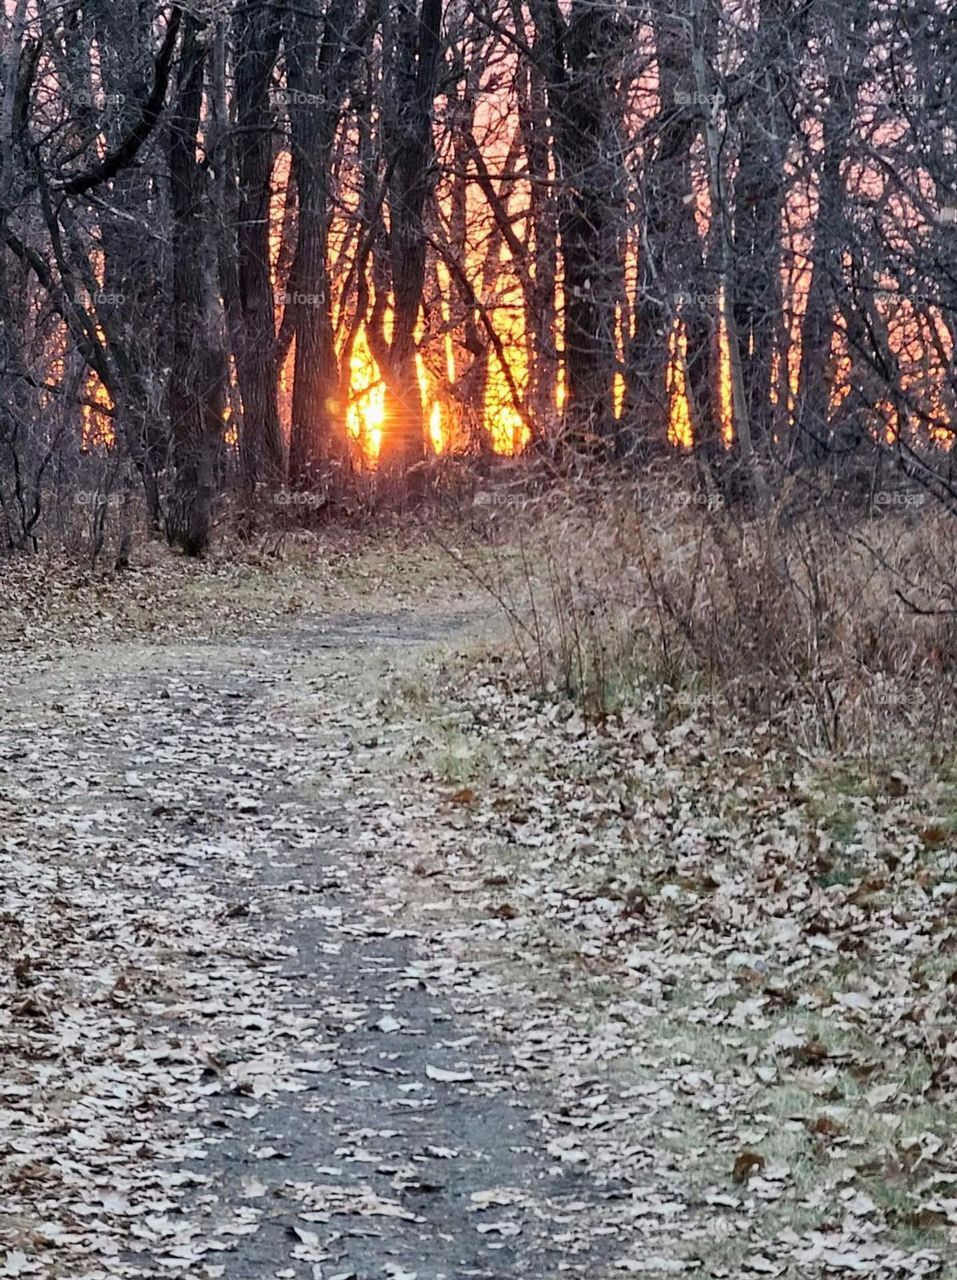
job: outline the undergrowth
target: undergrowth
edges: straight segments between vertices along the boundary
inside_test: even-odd
[[[889,737],[917,736],[941,748],[950,735],[957,654],[957,530],[951,517],[907,510],[879,516],[820,508],[792,515],[785,497],[766,517],[740,519],[722,504],[699,501],[700,492],[619,484],[613,493],[587,488],[552,489],[511,508],[512,540],[496,555],[463,553],[458,560],[492,594],[509,622],[517,653],[531,682],[541,690],[575,698],[589,715],[600,717],[651,696],[660,712],[680,718],[695,710],[713,717],[729,714],[784,727],[802,747],[878,751]]]

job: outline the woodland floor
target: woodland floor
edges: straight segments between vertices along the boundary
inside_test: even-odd
[[[797,777],[787,762],[694,718],[666,728],[637,712],[600,727],[523,691],[488,601],[453,580],[440,556],[374,549],[313,568],[224,565],[141,569],[108,584],[60,569],[14,580],[0,675],[0,1156],[0,1276],[312,1277],[316,1280],[544,1280],[560,1276],[957,1276],[957,1163],[953,1115],[957,784],[943,773],[931,781]]]

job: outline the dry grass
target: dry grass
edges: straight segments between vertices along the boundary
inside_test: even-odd
[[[525,667],[537,686],[575,696],[590,714],[602,715],[651,695],[661,711],[684,714],[696,704],[713,715],[730,713],[783,726],[805,747],[867,747],[894,730],[936,739],[952,717],[957,646],[957,529],[951,517],[907,509],[875,517],[821,509],[793,518],[783,502],[766,519],[741,521],[694,490],[620,486],[611,494],[581,487],[541,495],[523,505],[512,550],[488,567],[487,556],[470,565],[507,614]]]

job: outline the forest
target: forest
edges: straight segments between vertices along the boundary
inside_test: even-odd
[[[957,1260],[957,19],[948,0],[2,0],[0,31],[0,1277],[51,1280],[750,1280],[954,1280]]]
[[[767,509],[795,473],[875,493],[889,474],[952,506],[957,248],[955,32],[947,4],[682,0],[654,4],[584,0],[422,0],[297,0],[160,6],[129,0],[58,4],[22,0],[5,6],[0,201],[0,510],[8,549],[50,545],[81,523],[95,541],[114,525],[121,544],[141,519],[189,553],[203,553],[220,512],[257,510],[274,495],[301,514],[332,516],[350,485],[421,491],[438,461],[568,456],[634,470],[691,452],[723,498]]]

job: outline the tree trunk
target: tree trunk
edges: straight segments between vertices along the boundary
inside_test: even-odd
[[[539,67],[533,64],[528,68],[525,89],[520,106],[520,122],[530,181],[530,219],[534,234],[533,262],[534,272],[526,302],[530,364],[529,411],[536,432],[539,437],[549,430],[557,413],[557,386],[558,370],[556,289],[558,254],[558,223],[554,197],[549,179],[549,145],[546,125],[547,113],[546,87]]]
[[[393,325],[385,373],[387,384],[387,421],[381,458],[385,465],[402,471],[421,459],[424,453],[424,421],[417,369],[415,334],[421,308],[426,265],[425,208],[434,186],[432,116],[441,44],[442,0],[422,0],[418,12],[413,4],[400,10],[389,92],[392,100],[387,119],[386,141],[392,163],[388,191],[389,225],[389,252],[393,299]]]
[[[269,213],[273,159],[272,129],[275,117],[269,101],[269,88],[280,45],[281,25],[277,6],[265,0],[253,0],[236,8],[235,24],[236,71],[235,79],[238,198],[236,209],[236,238],[238,253],[238,290],[242,329],[241,347],[235,354],[238,381],[243,404],[242,463],[247,486],[253,489],[260,480],[273,484],[283,478],[284,448],[277,402],[276,303],[270,269]]]
[[[175,465],[175,485],[168,518],[168,537],[190,555],[204,554],[209,542],[216,497],[218,454],[222,439],[222,368],[209,342],[208,272],[201,268],[208,261],[204,174],[196,157],[198,143],[206,54],[198,21],[188,15],[184,18],[176,101],[170,120],[169,167],[172,209],[173,331],[169,401]]]
[[[735,109],[735,118],[742,121],[737,170],[732,193],[734,240],[733,319],[739,342],[744,401],[755,447],[763,449],[770,442],[775,410],[772,400],[772,383],[775,360],[786,361],[782,320],[782,223],[786,186],[785,164],[792,127],[787,84],[789,41],[797,35],[788,20],[792,7],[783,0],[761,0],[751,59],[744,75],[747,90]]]
[[[843,277],[843,259],[846,240],[844,179],[842,168],[854,119],[860,83],[864,73],[863,56],[855,41],[858,16],[848,7],[837,6],[830,21],[826,18],[817,33],[827,47],[828,79],[824,97],[821,152],[814,158],[818,169],[818,207],[814,218],[807,303],[801,331],[801,360],[796,405],[797,451],[805,463],[816,464],[826,458],[830,448],[830,411],[833,377],[832,349],[835,330],[835,318]]]
[[[298,195],[298,231],[286,305],[292,308],[295,351],[290,457],[290,480],[299,487],[328,479],[334,470],[346,466],[348,453],[345,431],[345,406],[339,400],[339,372],[332,317],[332,291],[327,261],[331,194],[328,182],[341,102],[351,77],[352,64],[362,46],[356,32],[349,30],[354,14],[354,0],[333,0],[326,14],[321,47],[318,38],[318,16],[309,0],[294,12],[286,40],[286,56],[293,149],[292,172]]]
[[[577,439],[610,439],[614,432],[614,379],[617,362],[615,334],[616,304],[622,293],[622,254],[624,175],[615,138],[620,138],[617,102],[629,27],[627,20],[594,0],[574,0],[566,22],[556,0],[534,0],[531,9],[536,29],[536,42],[548,81],[548,105],[553,124],[553,144],[558,183],[558,232],[563,272],[564,315],[565,429]],[[548,230],[545,226],[543,245],[547,272]]]
[[[665,448],[670,421],[669,367],[672,359],[668,340],[679,315],[686,329],[688,388],[694,411],[692,426],[697,443],[712,453],[719,437],[713,405],[713,336],[717,311],[716,289],[704,270],[705,249],[697,225],[691,159],[693,145],[702,126],[704,104],[697,101],[688,17],[672,2],[655,8],[653,17],[659,105],[642,175],[642,212],[632,339],[626,362],[625,418],[638,458]]]

